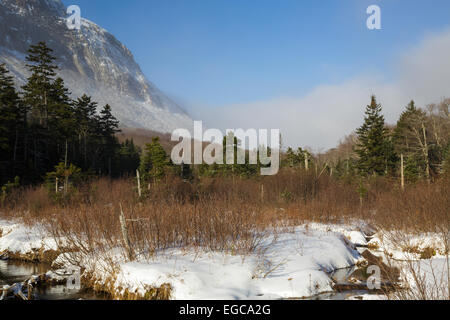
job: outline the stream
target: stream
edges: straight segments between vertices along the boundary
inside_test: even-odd
[[[15,283],[21,282],[29,278],[33,275],[45,274],[50,268],[50,264],[40,263],[20,262],[0,259],[0,286],[5,285],[11,285]],[[33,291],[34,295],[34,299],[39,300],[100,300],[106,298],[83,289],[79,290],[70,290],[64,285],[53,285],[49,286],[38,288]]]

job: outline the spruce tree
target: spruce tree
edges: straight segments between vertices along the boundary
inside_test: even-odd
[[[73,105],[76,122],[76,130],[79,159],[78,163],[85,170],[89,169],[90,165],[92,162],[93,151],[91,147],[95,139],[96,135],[100,131],[98,127],[99,122],[97,112],[97,103],[91,100],[91,97],[84,94],[83,96],[75,101]]]
[[[118,152],[118,159],[116,172],[121,172],[129,174],[134,175],[140,164],[140,155],[141,151],[139,147],[135,145],[133,139],[130,140],[126,139],[126,141],[122,143]]]
[[[417,109],[414,101],[411,101],[407,106],[400,116],[395,129],[394,128],[394,133],[393,138],[396,149],[397,152],[402,153],[406,156],[411,154],[415,152],[414,143],[415,145],[415,139],[412,133],[415,118],[425,116],[421,110]]]
[[[65,86],[63,79],[58,77],[52,84],[49,94],[48,119],[47,133],[50,140],[51,150],[50,158],[52,163],[55,164],[60,161],[67,160],[66,156],[72,159],[74,155],[70,152],[76,142],[75,136],[76,132],[75,128],[77,124],[72,104],[73,102],[70,98],[70,92]]]
[[[33,119],[38,122],[41,126],[47,127],[49,100],[50,91],[58,68],[54,63],[56,59],[52,54],[53,50],[48,47],[44,42],[40,42],[36,45],[32,45],[28,51],[28,55],[26,59],[28,63],[26,66],[32,75],[27,79],[27,84],[22,87],[24,94],[24,99],[25,103],[30,109]]]
[[[27,116],[30,123],[29,137],[31,141],[28,141],[28,136],[25,137],[25,143],[30,150],[26,153],[32,157],[33,169],[32,176],[36,179],[40,179],[42,175],[54,166],[58,159],[53,159],[53,151],[57,142],[52,134],[52,130],[49,126],[49,118],[53,111],[49,110],[57,104],[52,101],[51,92],[58,67],[54,64],[55,58],[52,54],[52,49],[48,48],[44,42],[40,42],[36,45],[32,45],[28,51],[27,62],[27,67],[31,74],[23,88],[23,101],[27,112]]]
[[[13,79],[10,75],[4,64],[0,64],[0,150],[3,150],[2,154],[9,149],[10,145],[10,140],[13,134],[12,132],[14,129],[16,122],[20,120],[19,103],[19,98],[17,93],[14,87]]]
[[[114,137],[114,135],[118,132],[120,132],[119,125],[119,121],[112,115],[112,111],[111,107],[107,104],[103,108],[100,113],[99,121],[101,128],[102,133],[104,137],[108,137],[109,138]]]
[[[396,151],[400,154],[403,154],[406,160],[405,173],[405,177],[410,181],[414,181],[421,176],[429,176],[431,154],[431,150],[428,142],[424,139],[429,139],[426,128],[427,116],[425,112],[415,106],[414,101],[411,101],[401,115],[396,126],[393,139]]]
[[[385,124],[384,116],[381,114],[382,110],[381,105],[377,104],[375,96],[372,96],[371,100],[371,104],[366,107],[364,123],[361,127],[357,129],[358,141],[355,151],[359,157],[358,162],[358,169],[362,174],[373,175],[384,175],[390,171],[395,165],[395,155],[389,134]]]
[[[286,152],[285,163],[285,165],[292,168],[296,166],[298,164],[297,157],[296,153],[295,153],[291,147],[289,147]]]
[[[4,181],[15,176],[15,172],[17,168],[19,142],[19,135],[24,126],[24,112],[20,105],[19,97],[14,87],[13,77],[9,75],[9,73],[4,64],[0,64],[0,176],[1,174],[0,183],[6,182]]]
[[[144,180],[149,181],[157,181],[164,177],[166,171],[166,167],[170,165],[170,162],[166,153],[164,149],[160,143],[158,137],[152,138],[152,143],[146,145],[140,166],[140,171],[142,175]]]
[[[103,146],[103,150],[104,150],[102,154],[107,164],[107,170],[109,175],[113,174],[112,173],[112,166],[113,158],[117,152],[120,146],[115,135],[119,131],[119,122],[112,114],[112,109],[108,104],[101,110],[99,118],[100,131]]]

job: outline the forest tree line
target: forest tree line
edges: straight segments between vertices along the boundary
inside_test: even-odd
[[[98,105],[87,94],[72,101],[69,90],[65,85],[63,79],[57,76],[58,68],[51,50],[43,41],[30,47],[25,63],[30,75],[25,84],[17,91],[14,85],[14,79],[7,70],[4,64],[0,64],[0,181],[1,185],[19,179],[21,184],[27,184],[41,182],[49,172],[53,172],[58,166],[63,171],[71,165],[88,174],[104,174],[115,176],[134,170],[139,163],[139,150],[130,140],[120,144],[115,136],[119,129],[119,123],[112,113],[111,107],[107,104],[98,112]]]
[[[4,64],[0,64],[0,186],[37,183],[49,179],[58,186],[58,179],[63,183],[69,176],[71,180],[85,180],[89,177],[103,175],[118,177],[125,175],[135,175],[138,168],[143,182],[155,182],[169,173],[181,176],[186,182],[196,177],[218,177],[229,176],[247,178],[258,176],[260,165],[242,164],[228,165],[220,164],[192,166],[186,165],[174,166],[157,137],[142,150],[134,144],[132,139],[119,143],[116,135],[119,131],[119,121],[114,117],[110,106],[106,105],[98,112],[98,104],[86,95],[72,100],[62,78],[57,76],[58,68],[50,48],[44,42],[30,47],[26,65],[30,73],[26,83],[17,91],[14,85],[14,79],[9,73]],[[365,111],[364,123],[357,131],[338,147],[324,154],[313,154],[302,148],[295,150],[289,148],[282,155],[281,167],[295,169],[315,169],[337,177],[359,177],[380,176],[397,177],[402,163],[406,182],[413,182],[423,178],[428,180],[450,170],[450,118],[449,113],[450,99],[443,100],[440,104],[427,106],[426,110],[418,108],[412,100],[401,115],[396,125],[392,127],[386,125],[381,106],[373,95]],[[241,148],[241,142],[234,138],[233,149]]]
[[[319,157],[321,161],[327,163],[335,176],[383,176],[396,178],[401,176],[402,163],[405,183],[413,183],[421,179],[431,180],[445,173],[450,173],[450,99],[443,99],[439,104],[430,104],[423,108],[418,107],[413,100],[407,105],[394,126],[388,126],[385,122],[381,106],[373,95],[370,104],[366,107],[364,123],[355,133],[349,136],[336,148]]]

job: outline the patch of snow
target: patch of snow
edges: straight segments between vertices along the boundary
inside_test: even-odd
[[[2,237],[0,237],[0,252],[4,251],[8,251],[19,254],[26,254],[40,249],[49,250],[57,250],[57,244],[52,237],[47,234],[42,225],[36,225],[31,228],[27,227],[21,223],[8,221],[0,220],[0,228],[2,231]]]
[[[271,299],[308,297],[323,293],[332,291],[332,282],[329,273],[335,270],[353,266],[361,259],[358,253],[348,245],[341,235],[320,231],[306,231],[304,227],[297,227],[294,231],[268,236],[262,246],[263,254],[251,254],[246,256],[234,255],[218,252],[196,252],[171,249],[160,253],[151,261],[139,260],[135,262],[120,263],[120,271],[116,281],[116,287],[128,288],[133,293],[136,289],[142,293],[145,286],[158,287],[164,284],[171,284],[173,291],[173,298],[178,300],[193,299],[205,300],[214,299]],[[96,275],[101,277],[106,275]]]

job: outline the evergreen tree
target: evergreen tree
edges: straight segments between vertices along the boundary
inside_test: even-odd
[[[164,177],[166,172],[166,168],[171,164],[166,153],[164,149],[160,143],[158,137],[152,138],[152,143],[146,145],[139,169],[141,173],[144,180],[149,181],[157,181]]]
[[[139,147],[135,146],[133,139],[129,140],[128,139],[122,143],[118,152],[118,157],[117,166],[115,172],[122,172],[127,174],[134,175],[140,164],[140,155],[141,151]]]
[[[66,157],[73,159],[73,152],[70,152],[76,142],[75,136],[77,124],[72,104],[74,102],[69,98],[70,92],[65,86],[63,79],[58,77],[52,84],[49,94],[48,120],[48,124],[46,132],[50,153],[49,158],[51,163],[55,164],[61,161],[67,161]]]
[[[296,154],[291,147],[289,147],[286,152],[285,163],[285,165],[292,168],[296,166],[298,163],[297,156]]]
[[[49,104],[50,104],[49,111],[49,128],[53,131],[52,136],[64,141],[71,138],[75,135],[75,128],[77,123],[75,117],[73,106],[72,107],[73,102],[70,98],[70,92],[65,86],[63,79],[58,77],[51,86],[49,94],[50,99]]]
[[[411,101],[401,115],[394,130],[393,141],[397,153],[403,154],[406,160],[405,175],[411,181],[415,181],[421,176],[429,177],[430,167],[430,160],[432,153],[429,144],[430,136],[429,138],[426,126],[426,113],[420,109],[416,107],[414,101]]]
[[[111,108],[108,104],[104,106],[104,107],[100,113],[100,116],[99,121],[102,133],[103,136],[109,138],[113,137],[117,132],[120,132],[119,126],[119,122],[112,114],[112,110]]]
[[[111,108],[108,104],[97,115],[97,103],[85,94],[74,102],[70,97],[70,93],[62,78],[56,76],[58,70],[51,50],[43,41],[30,47],[26,60],[30,75],[22,89],[22,100],[14,88],[13,79],[8,73],[4,64],[0,64],[0,183],[6,182],[17,175],[26,183],[39,181],[59,163],[72,163],[83,170],[111,174],[118,174],[129,171],[131,167],[137,168],[139,160],[139,150],[133,144],[121,147],[115,135],[119,130],[119,123],[112,113]],[[128,154],[126,161],[132,162],[122,170],[119,164],[122,160],[122,151]]]
[[[361,127],[357,129],[357,134],[359,140],[355,151],[359,157],[358,164],[358,168],[361,173],[369,175],[384,175],[386,174],[395,167],[395,155],[389,133],[385,125],[385,121],[383,116],[381,113],[382,110],[381,105],[377,104],[375,96],[372,96],[371,100],[371,104],[366,107],[364,123]]]
[[[99,121],[97,113],[97,103],[91,100],[91,97],[84,94],[83,96],[75,101],[73,105],[75,117],[77,123],[76,128],[77,140],[79,159],[78,163],[84,170],[88,170],[95,161],[93,161],[93,153],[94,151],[92,147],[99,131],[98,125]]]
[[[401,115],[394,130],[394,135],[393,135],[395,147],[397,152],[402,153],[406,156],[415,152],[413,146],[415,143],[415,137],[411,134],[412,130],[413,120],[414,118],[424,116],[424,114],[420,110],[416,108],[414,101],[411,101]]]
[[[19,135],[24,126],[24,112],[20,105],[19,97],[14,87],[13,79],[10,75],[4,64],[0,64],[0,174],[1,172],[0,184],[9,178],[14,177],[16,169],[16,161],[18,161]]]
[[[49,118],[52,113],[51,108],[57,105],[57,101],[52,101],[52,97],[51,93],[54,83],[54,78],[58,69],[54,63],[55,57],[52,56],[52,49],[48,48],[44,42],[41,42],[36,45],[32,45],[28,51],[27,62],[27,67],[31,74],[23,88],[23,100],[31,126],[29,132],[31,142],[27,142],[28,136],[25,137],[25,143],[29,149],[27,155],[31,156],[33,165],[32,166],[33,170],[32,174],[34,179],[40,179],[42,174],[52,168],[55,161],[52,157],[52,150],[55,144],[55,137],[52,136],[52,130],[49,126]]]
[[[104,157],[104,161],[107,165],[107,171],[110,176],[112,173],[112,165],[113,159],[117,152],[120,147],[116,136],[114,135],[118,132],[120,132],[119,127],[119,121],[112,115],[112,111],[111,107],[107,103],[101,111],[99,119],[100,133],[102,141],[102,150],[103,148],[102,156]]]
[[[26,58],[28,64],[26,65],[31,74],[26,85],[21,88],[24,90],[24,99],[25,103],[31,111],[33,120],[37,121],[42,126],[46,127],[48,118],[49,97],[56,71],[58,68],[53,62],[57,59],[52,54],[53,50],[47,47],[47,46],[44,42],[40,42],[36,45],[32,45],[28,51],[28,55]]]
[[[215,174],[216,168],[219,168],[219,173],[226,176],[239,176],[243,178],[248,178],[257,174],[260,165],[258,157],[257,164],[250,164],[250,152],[242,147],[242,141],[237,138],[234,133],[230,131],[227,136],[223,138],[223,150],[224,164],[216,166],[209,166],[212,171],[208,176],[214,176]],[[238,152],[243,150],[245,159],[244,163],[238,163]],[[227,149],[234,151],[232,156],[231,153],[227,162]],[[231,160],[232,164],[228,164]]]

